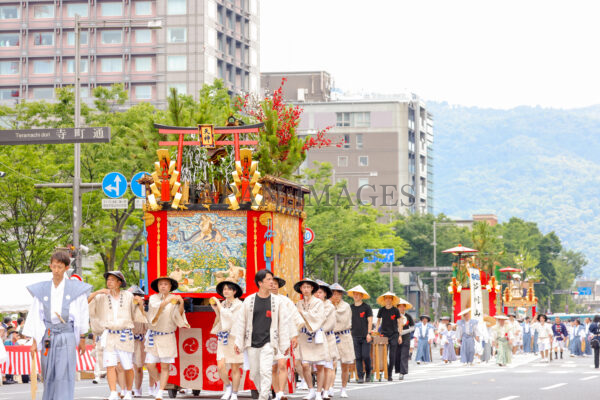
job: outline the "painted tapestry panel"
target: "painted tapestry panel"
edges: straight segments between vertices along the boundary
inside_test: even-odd
[[[206,212],[178,211],[168,213],[168,254],[167,263],[168,275],[179,282],[178,292],[187,293],[214,293],[217,283],[226,280],[235,282],[240,285],[245,293],[246,287],[246,233],[247,229],[246,212],[242,211],[214,211]]]

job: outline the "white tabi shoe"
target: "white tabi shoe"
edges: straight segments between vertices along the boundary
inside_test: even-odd
[[[155,397],[154,395],[155,400],[163,400],[163,390],[158,389],[155,393]]]
[[[232,393],[232,394],[229,400],[238,400],[237,394]]]
[[[302,381],[298,384],[297,389],[298,390],[308,390],[308,386],[306,382],[304,381]]]
[[[141,389],[133,389],[133,397],[142,397],[142,393]]]
[[[231,397],[232,391],[232,387],[233,386],[230,385],[226,386],[224,393],[221,397],[221,400],[227,400]]]
[[[317,392],[315,394],[315,400],[323,400],[322,395],[321,397],[321,393]]]
[[[123,399],[124,400],[132,400],[132,395],[131,391],[126,391],[124,396]]]
[[[343,398],[348,398],[348,395],[345,388],[342,388],[341,391],[340,397]]]
[[[119,392],[113,391],[109,394],[108,400],[120,400],[120,397],[118,393]]]
[[[315,399],[317,394],[316,393],[314,387],[313,389],[309,389],[309,394],[308,392],[307,396],[303,397],[303,400],[313,400]],[[319,392],[319,394],[319,400],[321,397]]]

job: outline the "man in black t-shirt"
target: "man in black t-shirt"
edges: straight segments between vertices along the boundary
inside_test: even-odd
[[[371,381],[371,369],[370,346],[372,339],[370,333],[372,326],[372,320],[373,316],[371,307],[362,301],[370,297],[360,284],[347,292],[354,300],[354,304],[350,306],[352,313],[352,334],[354,345],[357,373],[358,378],[357,382],[362,384],[365,380],[365,373],[367,382]],[[364,363],[364,371],[363,368],[363,361]]]
[[[273,274],[267,270],[259,270],[255,276],[255,282],[258,287],[258,292],[249,296],[245,299],[239,319],[234,322],[231,333],[235,340],[234,348],[237,354],[247,351],[250,368],[250,376],[259,394],[259,400],[269,400],[272,381],[272,367],[275,351],[285,355],[289,353],[290,342],[288,320],[279,297],[270,295],[273,284]]]
[[[395,365],[397,348],[402,342],[402,337],[399,336],[399,333],[402,329],[401,315],[396,306],[399,301],[399,299],[394,293],[388,292],[377,298],[378,304],[385,306],[379,309],[377,317],[378,318],[376,331],[380,330],[380,334],[388,338],[388,381],[393,381],[393,369]]]

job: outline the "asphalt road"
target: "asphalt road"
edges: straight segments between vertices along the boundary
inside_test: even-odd
[[[365,384],[350,383],[347,390],[351,399],[397,400],[401,396],[410,396],[416,398],[464,399],[475,398],[488,400],[541,399],[547,400],[554,399],[579,399],[584,400],[596,398],[592,393],[600,391],[600,370],[593,369],[591,357],[577,358],[567,357],[562,360],[556,360],[551,363],[541,363],[539,359],[532,355],[517,355],[509,367],[499,367],[492,363],[467,366],[456,363],[445,365],[438,361],[431,364],[417,365],[411,362],[409,375],[402,381],[396,380],[392,382],[376,382]],[[76,383],[76,399],[81,400],[105,399],[109,393],[105,381],[97,385],[85,380]],[[23,400],[31,398],[29,385],[7,385],[0,387],[0,400]],[[207,399],[219,399],[221,394],[216,392],[202,392],[200,397]],[[302,392],[289,397],[295,400],[301,399],[307,392]],[[180,393],[176,398],[195,398],[190,394]],[[37,399],[41,399],[42,385],[39,385]],[[249,393],[240,393],[239,397],[250,398]],[[339,389],[339,378],[335,389]],[[339,391],[335,397],[339,398]]]

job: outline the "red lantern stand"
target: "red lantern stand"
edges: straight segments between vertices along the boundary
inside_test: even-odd
[[[303,239],[305,214],[298,210],[304,207],[303,196],[309,191],[291,182],[271,177],[263,177],[260,181],[264,187],[270,187],[269,194],[265,194],[266,206],[252,207],[250,203],[240,204],[237,210],[232,210],[229,204],[185,204],[185,210],[172,210],[169,203],[162,205],[162,210],[152,211],[146,203],[144,220],[147,237],[147,278],[148,283],[160,276],[170,276],[173,267],[169,265],[170,249],[169,224],[176,218],[179,223],[216,213],[220,218],[227,219],[229,215],[245,219],[245,244],[246,265],[240,266],[245,268],[245,292],[241,299],[257,291],[254,279],[256,272],[267,267],[288,281],[282,291],[296,301],[298,296],[293,289],[294,282],[303,277],[304,254]],[[174,292],[186,299],[186,309],[193,309],[185,314],[191,328],[177,329],[178,356],[171,368],[167,389],[171,397],[175,397],[179,388],[192,389],[196,395],[200,390],[223,391],[223,383],[218,374],[216,355],[218,338],[210,333],[216,316],[208,301],[209,297],[218,296],[213,289],[209,292]],[[185,142],[183,138],[185,134],[195,133],[195,128],[164,127],[159,125],[160,133],[179,134],[179,142],[161,142],[162,145],[178,144],[181,159],[181,146],[198,144],[198,142]],[[239,140],[238,133],[249,133],[249,127],[214,128],[218,134],[235,134],[234,141],[221,143],[235,145],[236,160],[239,160],[239,144],[256,144]],[[288,361],[289,392],[294,393],[293,376],[293,363]],[[246,373],[242,382],[244,390],[256,389]],[[202,239],[192,244],[194,250],[202,253],[205,243]],[[149,295],[156,293],[149,288]],[[287,258],[281,258],[282,251]],[[279,252],[280,258],[274,257]]]

